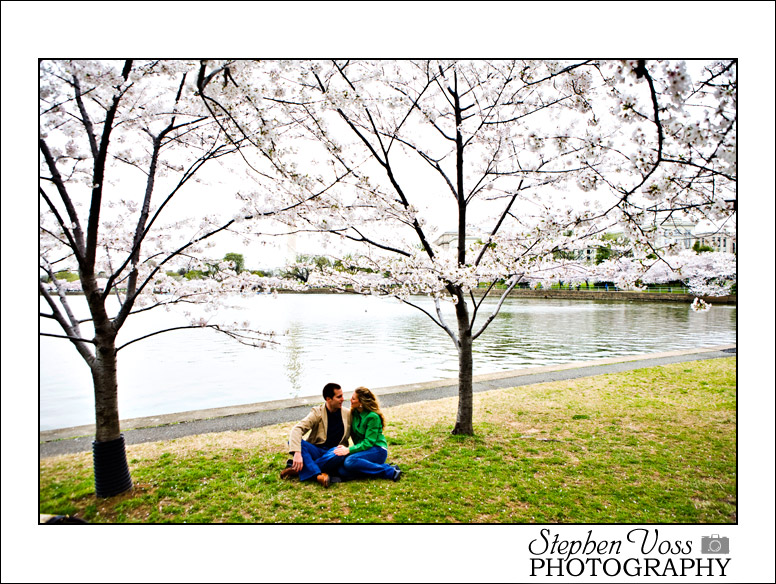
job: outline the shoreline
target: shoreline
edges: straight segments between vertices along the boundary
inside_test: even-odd
[[[696,298],[694,294],[627,291],[585,290],[530,289],[515,288],[506,296],[510,298],[564,299],[577,300],[600,300],[658,302],[679,302],[690,303]],[[318,289],[311,289],[303,291],[278,290],[278,294],[359,294],[350,290]],[[737,305],[737,294],[721,296],[697,296],[709,304],[728,304]],[[475,288],[470,291],[477,297],[483,296],[486,289],[482,288]],[[491,291],[491,298],[498,298],[500,290]]]
[[[511,298],[563,299],[578,300],[602,300],[656,302],[679,302],[690,303],[696,298],[694,294],[627,291],[585,290],[526,289],[519,288],[511,290],[507,297]],[[352,290],[318,289],[309,289],[304,291],[277,290],[278,294],[345,294],[360,295]],[[737,294],[722,296],[699,296],[697,297],[710,304],[737,305]],[[476,288],[471,291],[476,297],[484,296],[485,289]],[[65,295],[82,296],[84,292],[72,291]],[[499,298],[499,289],[491,292],[491,297]]]
[[[321,403],[321,396],[304,397],[159,415],[121,420],[121,428],[127,444],[174,439],[186,435],[246,429],[298,420],[305,416],[311,406]],[[596,360],[514,370],[474,376],[473,381],[474,392],[589,376],[678,362],[736,356],[736,344],[720,346],[600,359]],[[405,385],[391,386],[374,389],[384,407],[419,401],[438,399],[457,395],[457,377]],[[91,450],[96,426],[92,424],[67,428],[39,431],[39,454],[41,458],[50,456]]]

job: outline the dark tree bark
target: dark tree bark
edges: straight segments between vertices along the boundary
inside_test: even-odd
[[[466,302],[462,298],[456,306],[456,313],[458,324],[459,387],[458,406],[455,425],[452,434],[474,435],[473,422],[473,341],[469,313]]]

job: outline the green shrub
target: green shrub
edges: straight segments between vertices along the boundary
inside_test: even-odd
[[[80,279],[78,274],[76,273],[65,270],[55,273],[56,280],[71,282],[76,281]]]

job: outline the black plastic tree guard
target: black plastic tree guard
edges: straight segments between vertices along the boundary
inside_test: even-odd
[[[122,433],[118,439],[104,442],[93,441],[93,456],[96,496],[102,498],[110,497],[127,491],[133,486],[127,462],[124,437]]]

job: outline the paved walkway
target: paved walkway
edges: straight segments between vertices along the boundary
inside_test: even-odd
[[[311,406],[322,402],[321,396],[308,397],[148,417],[122,420],[121,426],[127,444],[170,440],[190,435],[248,429],[299,420],[307,414]],[[645,355],[630,356],[502,372],[474,377],[473,391],[477,392],[599,375],[673,363],[733,356],[736,352],[736,345],[722,346]],[[372,389],[380,398],[381,405],[387,407],[408,403],[456,396],[458,392],[457,379],[448,379],[423,383]],[[39,454],[41,458],[78,452],[91,451],[95,430],[94,425],[88,425],[40,432]]]

